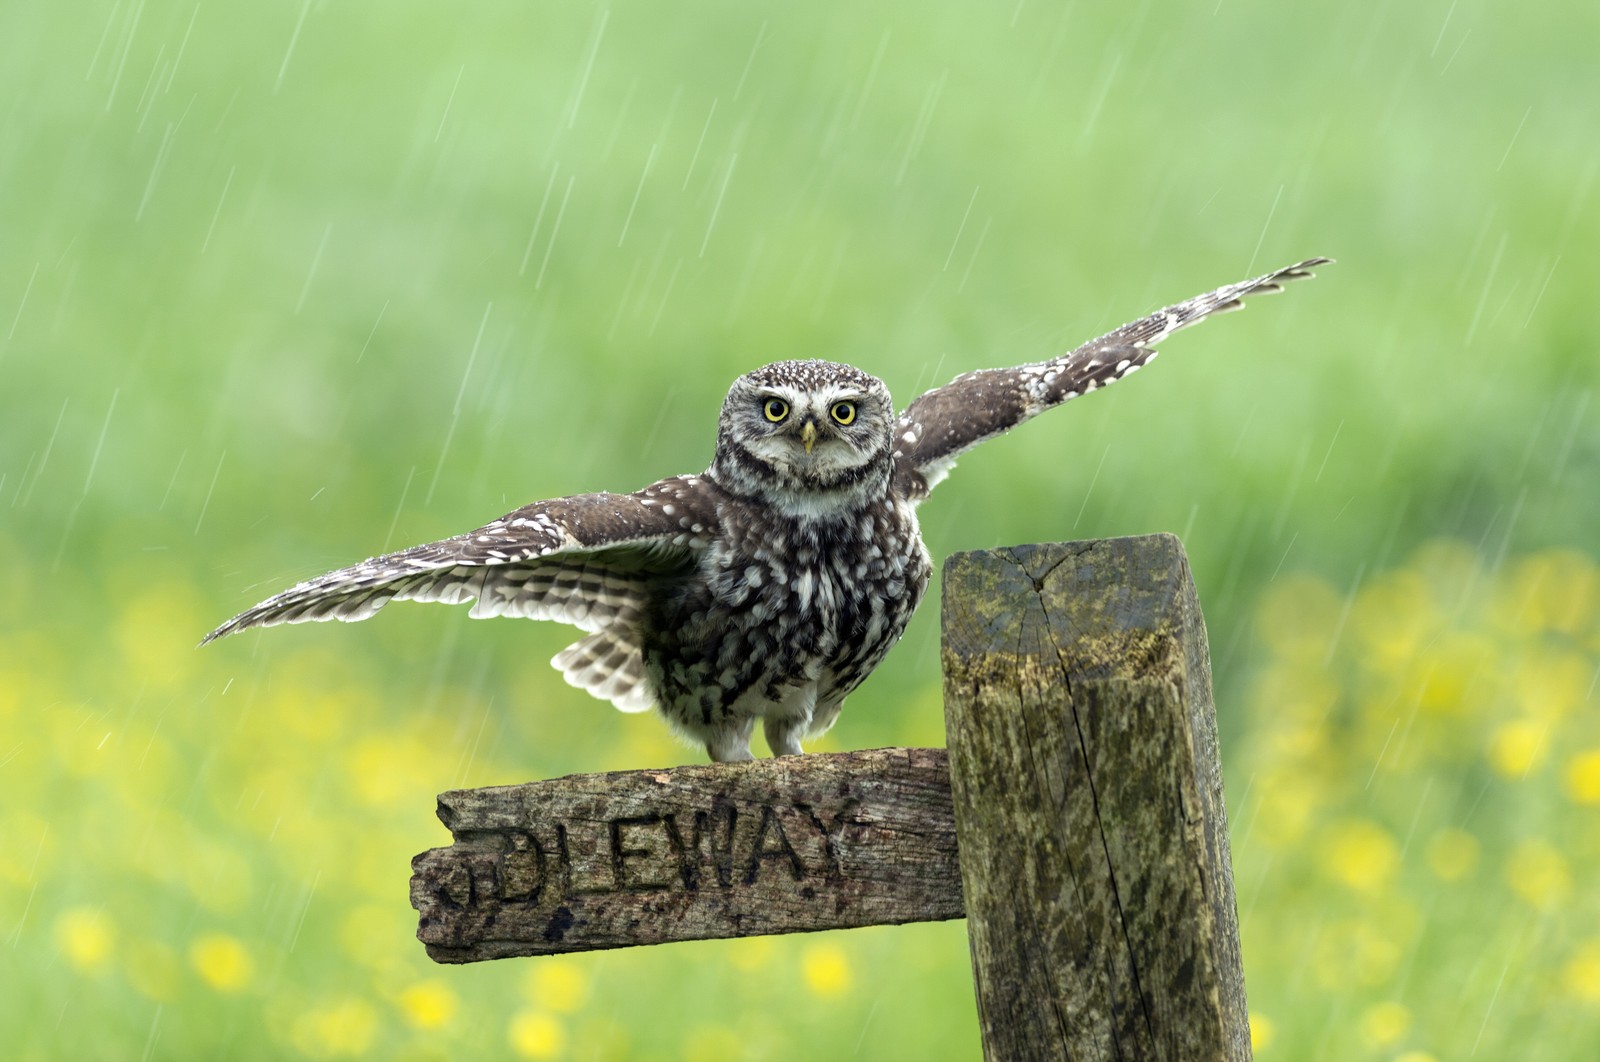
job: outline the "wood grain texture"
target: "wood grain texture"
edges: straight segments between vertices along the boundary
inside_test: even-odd
[[[1205,633],[1186,558],[1176,537],[1158,536],[1035,546],[956,555],[946,563],[943,602],[946,718],[954,801],[984,1048],[990,1060],[1151,1058],[1168,1059],[1248,1059],[1250,1048]]]
[[[963,911],[946,753],[941,749],[884,749],[560,778],[522,785],[450,792],[440,795],[438,814],[455,837],[453,845],[416,856],[410,896],[420,914],[418,935],[435,961],[451,963],[677,941],[959,918]]]

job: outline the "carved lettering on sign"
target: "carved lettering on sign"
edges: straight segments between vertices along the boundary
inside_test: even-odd
[[[531,832],[518,830],[505,834],[511,846],[510,850],[502,854],[496,866],[498,883],[497,897],[503,901],[537,903],[545,882],[546,859],[543,847]]]
[[[731,889],[774,879],[831,886],[843,881],[841,850],[859,802],[849,798],[829,817],[810,804],[761,804],[742,813],[736,805],[718,801],[708,810],[658,812],[600,821],[555,821],[524,828],[494,831],[503,848],[462,864],[463,873],[434,881],[434,896],[445,907],[462,908],[489,902],[538,906],[605,894]]]
[[[682,886],[687,891],[698,891],[707,881],[705,872],[708,866],[712,872],[711,882],[725,889],[732,885],[732,854],[734,830],[737,823],[737,808],[730,805],[711,811],[694,811],[687,844],[676,815],[671,813],[663,816],[663,828],[677,865]]]
[[[440,795],[440,817],[452,832],[454,845],[422,853],[413,861],[412,900],[419,912],[419,936],[439,962],[461,962],[658,942],[961,917],[963,909],[944,751],[898,749],[780,758],[755,764],[586,776]]]

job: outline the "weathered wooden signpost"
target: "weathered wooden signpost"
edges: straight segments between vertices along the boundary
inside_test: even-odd
[[[679,941],[967,917],[986,1059],[1248,1059],[1250,1048],[1205,631],[1186,560],[1176,537],[1158,535],[957,554],[944,567],[943,655],[948,749],[889,749],[593,775],[442,794],[438,810],[455,843],[416,856],[411,888],[421,938],[434,960],[452,963]]]

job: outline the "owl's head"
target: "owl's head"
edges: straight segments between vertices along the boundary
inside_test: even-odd
[[[892,468],[891,432],[895,419],[890,393],[881,380],[851,366],[816,360],[772,363],[734,380],[722,409],[713,475],[728,489],[818,515],[884,488]]]

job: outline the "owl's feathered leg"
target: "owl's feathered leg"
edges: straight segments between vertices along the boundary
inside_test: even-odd
[[[810,729],[810,720],[790,717],[768,716],[762,721],[765,738],[773,756],[799,755],[803,753],[800,740]]]
[[[783,690],[777,703],[767,705],[760,709],[763,723],[764,736],[773,756],[799,755],[804,753],[800,741],[809,734],[818,733],[826,729],[838,712],[836,703],[830,707],[817,705],[818,682],[814,679],[792,685]],[[820,706],[828,720],[822,725],[818,725],[817,714]]]
[[[712,762],[740,762],[754,760],[750,745],[754,724],[754,718],[746,718],[740,721],[729,720],[710,734],[705,741],[705,746]]]

